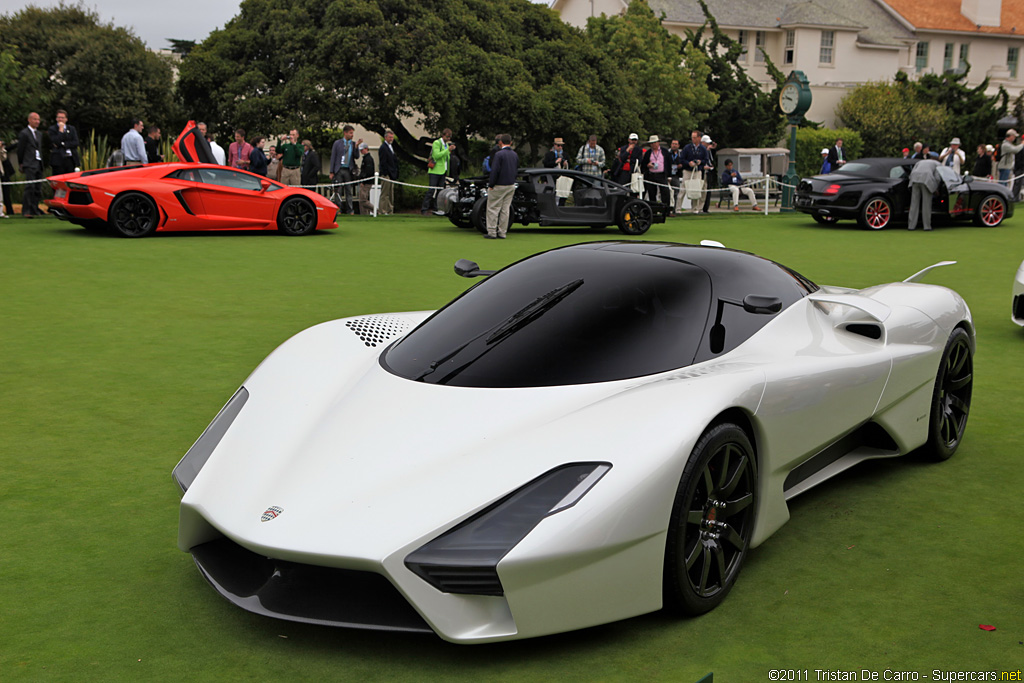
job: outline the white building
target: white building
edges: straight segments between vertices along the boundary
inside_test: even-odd
[[[749,75],[768,89],[772,88],[759,47],[784,74],[796,69],[805,72],[813,89],[813,102],[807,118],[835,126],[834,108],[849,89],[867,81],[889,81],[901,69],[913,79],[921,74],[960,70],[970,63],[967,85],[973,86],[990,77],[989,93],[995,93],[1001,84],[1015,98],[1024,86],[1020,69],[1020,55],[1024,42],[1024,0],[705,0],[723,32],[747,47],[744,63]],[[705,18],[696,0],[648,0],[653,11],[664,15],[663,26],[680,36],[703,25]],[[551,0],[550,5],[569,24],[584,27],[588,17],[623,13],[628,0]]]

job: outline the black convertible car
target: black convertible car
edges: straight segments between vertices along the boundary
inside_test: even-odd
[[[885,228],[895,221],[907,221],[910,198],[909,174],[918,160],[897,158],[867,158],[851,161],[834,173],[805,178],[800,181],[795,198],[794,209],[811,215],[819,223],[830,224],[842,219],[856,219],[861,227],[876,230]],[[952,169],[942,166],[940,170],[945,181],[933,199],[933,218],[950,221],[972,218],[977,225],[990,227],[998,225],[1014,213],[1011,192],[1001,184],[972,176],[958,176]]]
[[[550,226],[583,226],[599,228],[615,225],[625,234],[638,235],[645,234],[653,223],[663,223],[670,209],[668,205],[652,203],[642,200],[627,187],[603,178],[576,171],[538,168],[540,169],[519,169],[516,189],[511,206],[510,224]],[[487,180],[484,176],[459,180],[457,187],[444,188],[438,197],[438,208],[448,216],[452,223],[461,228],[474,228],[486,234],[486,208]]]

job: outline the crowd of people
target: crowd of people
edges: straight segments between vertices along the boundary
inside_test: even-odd
[[[571,159],[566,152],[564,139],[556,136],[541,163],[545,168],[577,170],[590,175],[604,177],[633,189],[649,201],[669,205],[671,216],[681,213],[688,198],[692,214],[708,213],[714,188],[728,189],[733,212],[740,210],[740,194],[747,198],[753,211],[760,210],[757,198],[730,159],[720,171],[716,168],[716,142],[699,130],[692,130],[688,144],[672,138],[666,148],[658,135],[651,135],[643,145],[635,132],[610,155],[598,143],[598,135],[590,135]],[[380,184],[379,214],[394,213],[394,184],[400,175],[393,131],[386,131],[378,149],[379,168],[363,139],[354,140],[355,127],[346,124],[331,148],[328,178],[335,188],[334,202],[347,214],[372,212],[369,189],[379,169]],[[321,178],[321,160],[310,139],[300,139],[297,128],[275,141],[259,135],[248,141],[245,129],[237,128],[227,150],[218,144],[203,121],[196,124],[208,143],[217,163],[262,175],[291,186],[316,186]],[[44,141],[40,116],[34,112],[27,117],[27,125],[18,135],[16,155],[27,181],[42,180],[47,160],[53,175],[69,172],[81,167],[79,134],[63,109],[58,109]],[[1016,156],[1024,147],[1017,132],[1010,128],[999,147],[979,143],[974,157],[969,161],[957,136],[939,152],[932,151],[928,144],[920,142],[902,150],[905,158],[932,159],[960,174],[970,169],[970,174],[1010,184]],[[428,187],[421,206],[421,214],[437,213],[436,197],[449,179],[458,178],[460,163],[450,129],[445,129],[431,144],[427,159]],[[108,161],[108,166],[154,163],[165,160],[160,152],[161,128],[135,118]],[[833,146],[821,149],[822,175],[838,170],[847,163],[842,139],[837,139]],[[25,185],[22,216],[40,216],[41,183],[31,182]],[[493,176],[498,153],[506,149],[500,174],[508,175],[505,165],[513,152],[499,135],[489,156],[484,159],[484,172]],[[6,148],[0,140],[0,173],[8,179],[13,173]],[[10,193],[3,193],[3,205],[0,218],[11,214]]]

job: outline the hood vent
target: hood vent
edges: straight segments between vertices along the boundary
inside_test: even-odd
[[[368,347],[375,347],[405,333],[410,327],[409,323],[403,319],[392,316],[380,315],[353,318],[344,324]]]

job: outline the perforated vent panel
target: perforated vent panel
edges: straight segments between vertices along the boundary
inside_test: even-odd
[[[390,316],[377,315],[351,319],[344,324],[368,347],[375,347],[404,333],[410,328],[409,323],[402,319]]]

